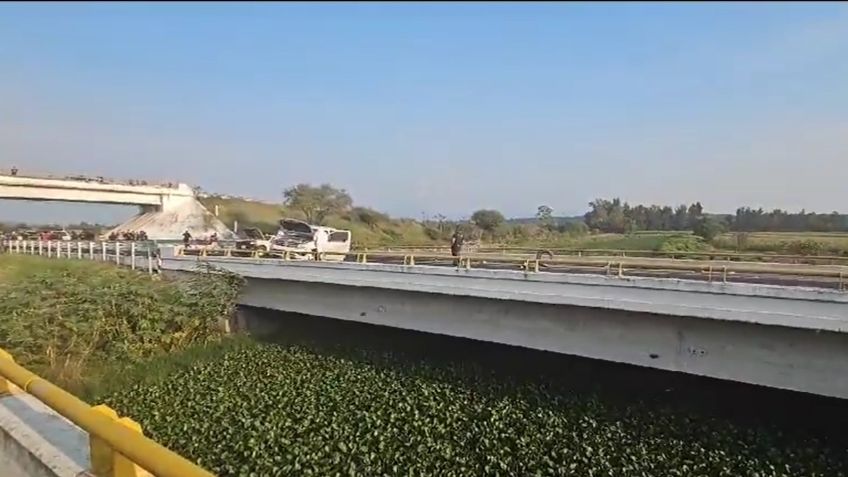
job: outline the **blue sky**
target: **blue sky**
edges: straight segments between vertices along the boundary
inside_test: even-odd
[[[709,211],[730,212],[740,205],[828,211],[844,207],[848,163],[848,5],[837,3],[648,3],[556,3],[158,4],[8,4],[0,4],[0,168],[190,182],[212,191],[280,201],[282,188],[299,182],[330,183],[347,189],[357,202],[397,215],[420,217],[422,213],[461,217],[478,208],[497,208],[512,216],[532,215],[538,205],[547,203],[559,214],[582,213],[592,198],[618,196],[633,202],[660,203],[703,202]],[[127,215],[127,209],[49,204],[28,205],[0,202],[0,220],[16,220],[23,215],[73,220]]]

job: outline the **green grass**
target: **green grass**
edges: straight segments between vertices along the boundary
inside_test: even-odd
[[[826,232],[749,232],[747,242],[743,251],[779,253],[793,253],[799,243],[807,241],[811,241],[820,244],[821,254],[836,255],[848,255],[848,233]],[[728,250],[737,250],[736,233],[724,233],[712,242],[718,248]]]
[[[103,366],[114,367],[115,363],[131,364],[161,353],[169,353],[193,344],[215,340],[220,336],[218,319],[231,313],[240,280],[228,274],[199,273],[182,280],[164,279],[107,264],[73,260],[57,260],[28,256],[0,255],[0,346],[10,352],[17,361],[59,385],[76,392],[94,381]]]
[[[424,227],[416,221],[397,219],[380,220],[377,224],[370,225],[354,220],[350,217],[330,216],[326,221],[327,226],[343,229],[351,230],[353,247],[372,247],[384,245],[420,244],[433,242],[425,232]],[[289,217],[304,220],[304,215],[298,211],[288,209],[280,205],[246,201],[239,199],[223,199],[219,197],[208,197],[202,199],[204,206],[211,211],[217,204],[219,211],[219,218],[227,225],[232,227],[234,221],[238,220],[240,229],[249,226],[261,228],[265,233],[276,233],[280,218]]]

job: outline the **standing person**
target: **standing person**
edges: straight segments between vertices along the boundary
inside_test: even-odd
[[[188,248],[189,244],[192,237],[188,230],[184,230],[186,231],[183,234],[183,242],[185,247]]]
[[[451,239],[451,252],[452,256],[457,257],[461,254],[464,240],[463,234],[457,229],[454,233]],[[459,260],[455,260],[455,265],[459,265]]]

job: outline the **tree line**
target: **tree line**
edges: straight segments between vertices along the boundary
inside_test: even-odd
[[[734,231],[798,231],[837,232],[848,231],[848,216],[837,212],[822,214],[803,211],[795,213],[777,209],[768,212],[761,208],[739,207],[734,215],[717,215],[705,214],[700,202],[678,205],[677,207],[653,205],[647,206],[641,204],[633,206],[617,198],[611,199],[597,199],[589,204],[590,209],[584,216],[585,223],[592,229],[613,233],[623,233],[642,230],[679,231],[693,230],[707,222],[712,221],[726,229]]]

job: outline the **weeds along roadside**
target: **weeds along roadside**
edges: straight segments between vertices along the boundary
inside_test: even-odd
[[[144,273],[91,262],[50,260],[38,257],[0,256],[0,346],[12,353],[16,360],[55,383],[77,393],[98,386],[97,380],[106,374],[118,375],[116,368],[129,367],[153,357],[221,340],[220,321],[233,313],[242,281],[239,277],[213,268],[205,268],[184,278],[152,278]]]

